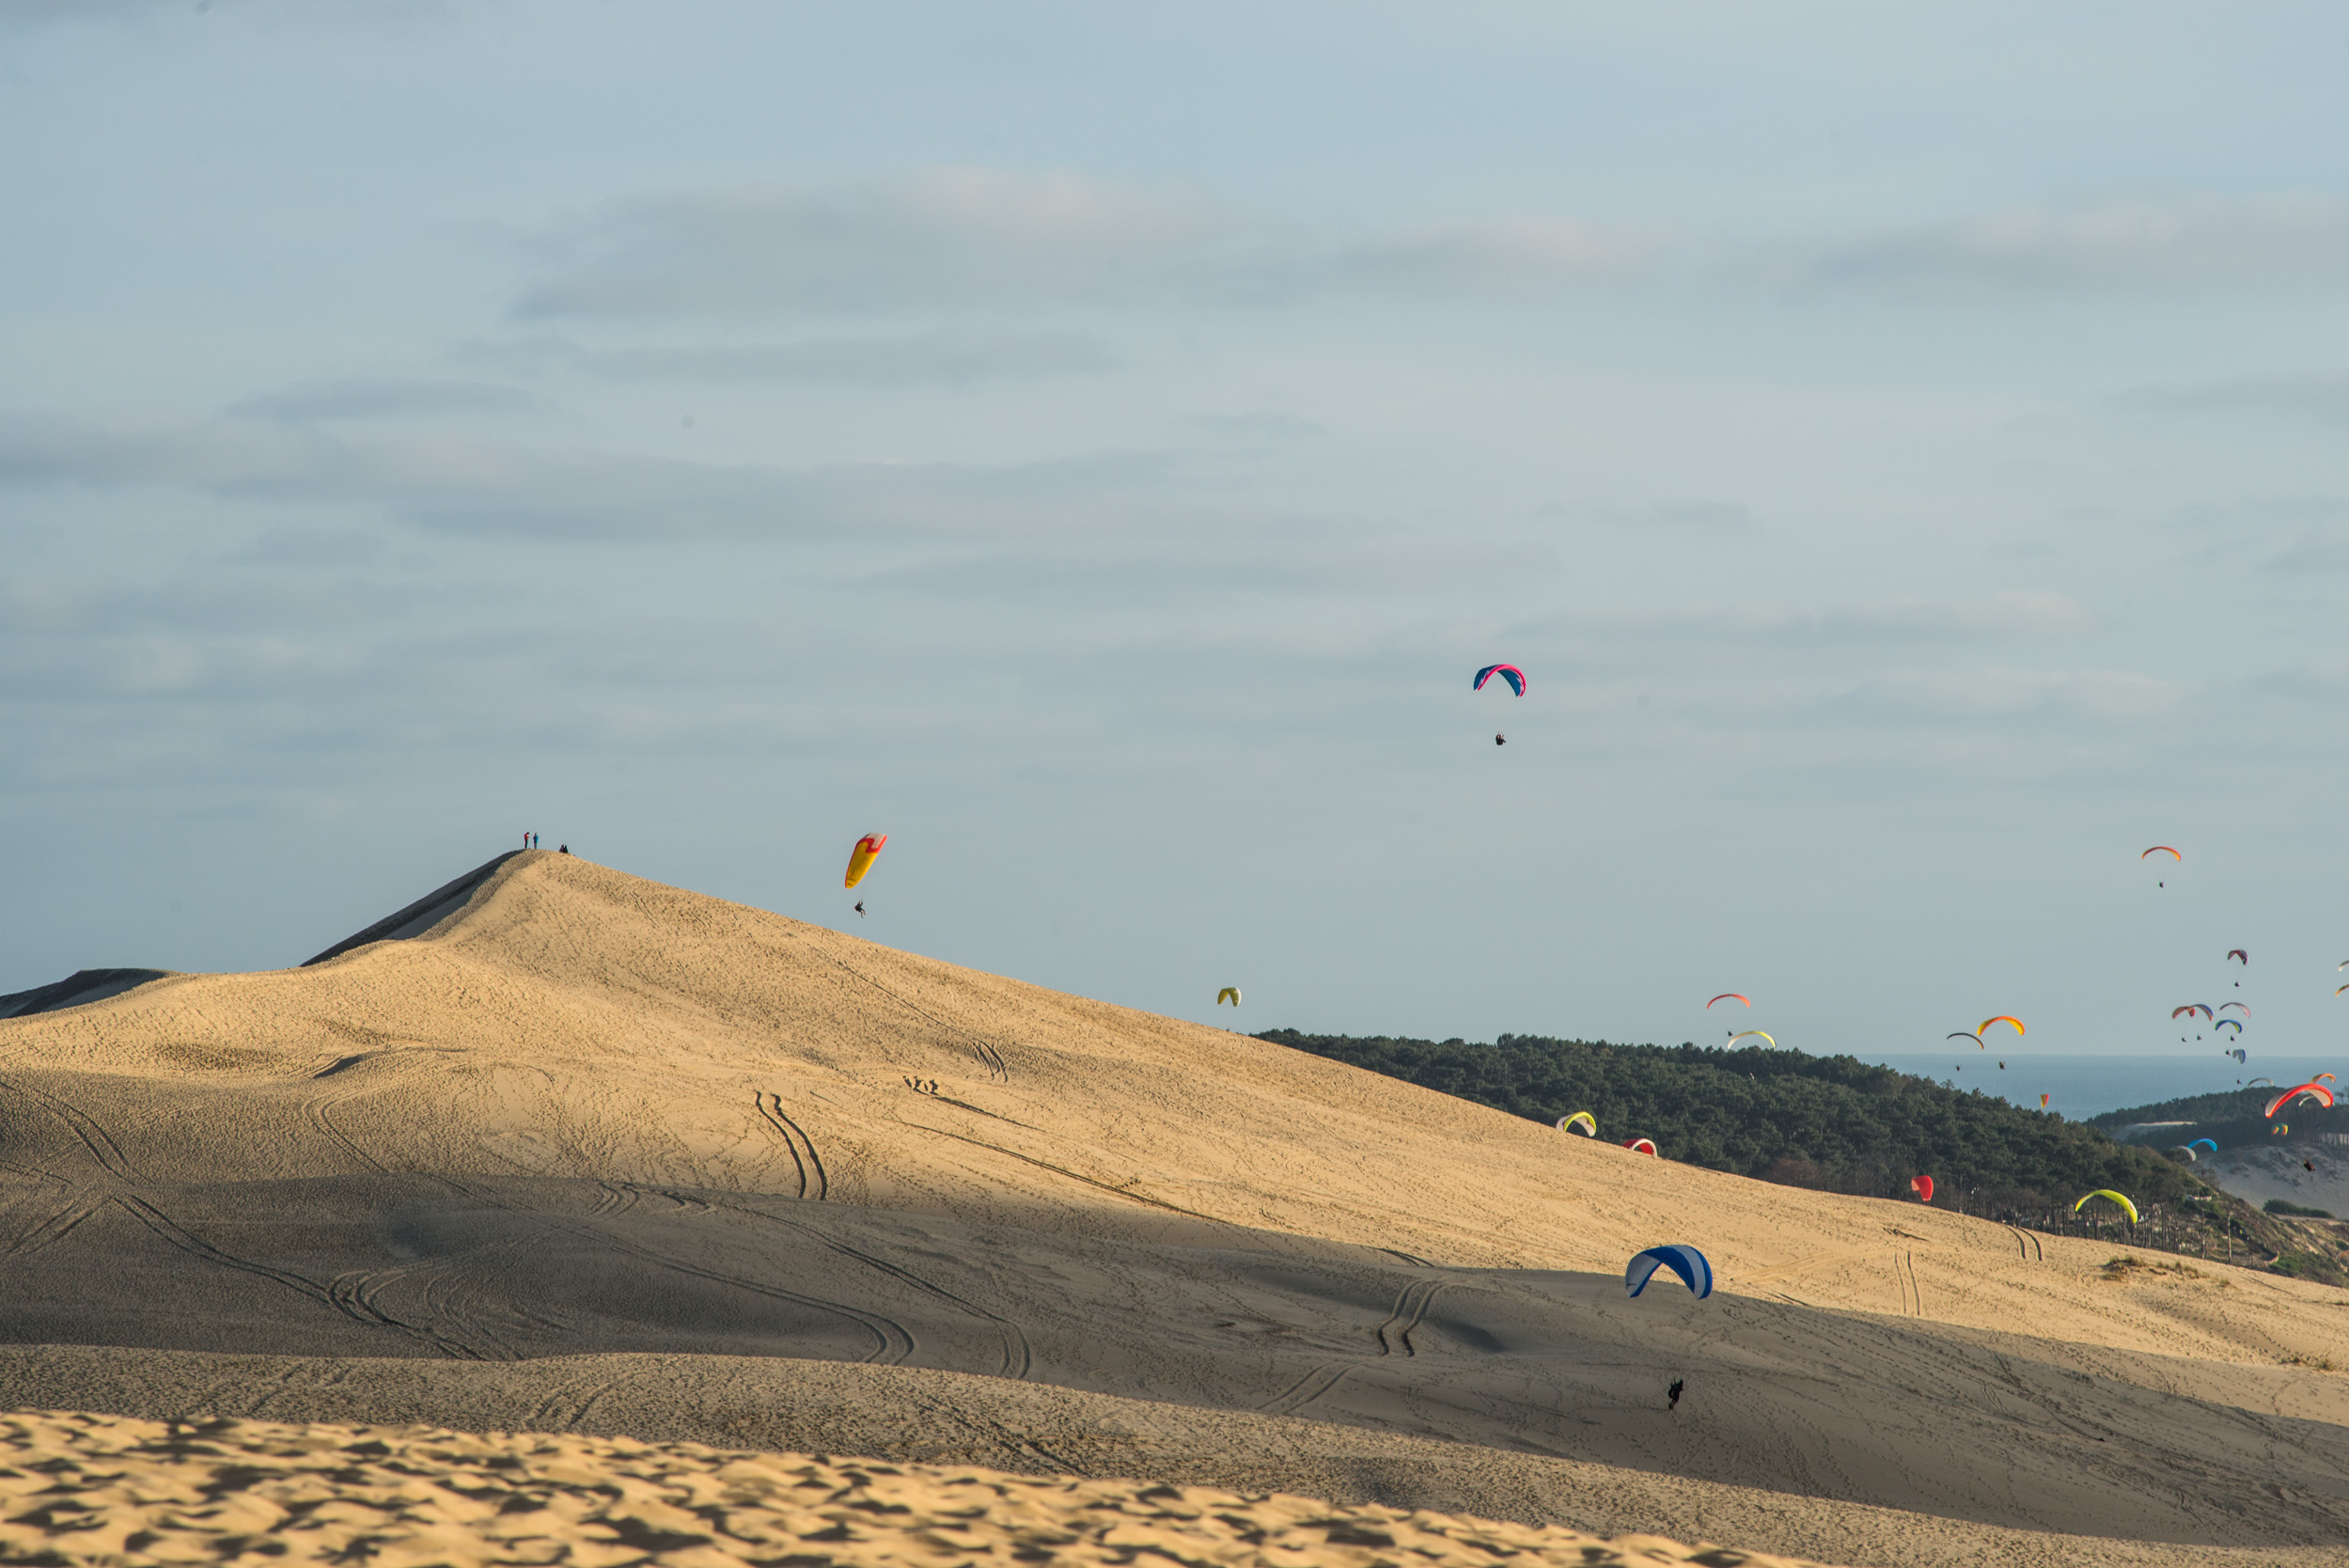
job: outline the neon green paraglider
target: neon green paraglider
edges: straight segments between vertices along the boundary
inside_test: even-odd
[[[2127,1215],[2132,1225],[2138,1222],[2138,1214],[2131,1200],[2120,1192],[2110,1189],[2098,1189],[2085,1195],[2074,1204],[2075,1213],[2079,1213],[2087,1201],[2096,1198],[2107,1199],[2117,1204]]]
[[[1589,1111],[1577,1111],[1560,1119],[1557,1123],[1557,1129],[1562,1132],[1572,1131],[1577,1124],[1586,1129],[1580,1136],[1595,1137],[1598,1130],[1595,1119]]]
[[[1228,998],[1236,1009],[1241,1005],[1241,993],[1239,988],[1228,986],[1220,989],[1216,997],[1216,1005],[1220,1005]]]

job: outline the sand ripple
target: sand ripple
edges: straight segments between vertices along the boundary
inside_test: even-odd
[[[971,1467],[928,1467],[565,1435],[475,1435],[420,1427],[297,1426],[227,1419],[166,1423],[86,1414],[29,1412],[0,1417],[0,1560],[12,1564],[218,1563],[265,1560],[423,1568],[431,1564],[576,1564],[593,1568],[656,1562],[680,1568],[841,1564],[1174,1564],[1245,1568],[1309,1564],[1354,1568],[1533,1568],[1695,1562],[1716,1568],[1793,1560],[1637,1536],[1617,1539],[1443,1514],[1141,1482],[1030,1478]]]

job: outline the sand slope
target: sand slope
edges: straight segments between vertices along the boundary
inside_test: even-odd
[[[610,1440],[213,1421],[187,1427],[70,1413],[25,1413],[0,1419],[0,1551],[8,1560],[111,1563],[263,1561],[629,1564],[653,1559],[683,1568],[737,1568],[747,1563],[1128,1563],[1142,1558],[1243,1568],[1308,1562],[1355,1568],[1408,1563],[1433,1568],[1496,1568],[1501,1564],[1612,1568],[1699,1561],[1709,1568],[1770,1568],[1792,1560],[1692,1546],[1651,1536],[1609,1542],[1566,1530],[1280,1496],[1138,1483],[1057,1480]]]
[[[928,1368],[1627,1467],[1678,1484],[1743,1487],[1921,1513],[1989,1527],[2206,1544],[2314,1546],[2349,1538],[2349,1380],[2316,1368],[2349,1365],[2349,1294],[2216,1266],[2106,1273],[2122,1244],[2034,1237],[1934,1210],[1780,1188],[1636,1155],[1250,1039],[977,974],[546,853],[503,856],[437,925],[282,973],[166,977],[96,1004],[0,1024],[0,1338],[208,1354],[525,1360],[602,1352],[840,1360]],[[1722,1280],[1714,1302],[1621,1298],[1622,1260],[1666,1239],[1703,1247]],[[1690,1395],[1668,1416],[1661,1385],[1679,1374]],[[1929,1560],[1886,1544],[1865,1560]]]

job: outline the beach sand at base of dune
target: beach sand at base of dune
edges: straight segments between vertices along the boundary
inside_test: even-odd
[[[750,1564],[1128,1563],[1147,1558],[1184,1564],[1341,1564],[1346,1568],[1702,1563],[1712,1568],[1793,1563],[1797,1560],[1639,1535],[1614,1539],[1440,1513],[1133,1482],[1018,1476],[972,1467],[934,1467],[552,1435],[465,1435],[438,1429],[289,1425],[227,1419],[165,1423],[70,1412],[20,1412],[0,1418],[0,1560],[35,1563],[367,1562],[385,1567],[476,1563],[578,1564],[600,1568],[654,1560],[682,1568]]]

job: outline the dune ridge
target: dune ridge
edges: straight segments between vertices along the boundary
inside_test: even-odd
[[[1347,1453],[1378,1440],[1455,1456],[1381,1460],[1377,1501],[1549,1522],[1605,1468],[1670,1536],[1721,1539],[1707,1512],[1749,1494],[1743,1545],[1854,1562],[1960,1561],[1995,1538],[2012,1560],[2170,1560],[2173,1550],[2297,1553],[2349,1540],[2349,1295],[2310,1283],[2149,1254],[2129,1269],[2125,1240],[2037,1237],[1939,1210],[1784,1188],[1635,1154],[1257,1040],[984,975],[541,851],[498,859],[379,925],[401,932],[292,971],[164,977],[93,1004],[0,1022],[0,1343],[19,1402],[151,1415],[199,1409],[234,1356],[348,1372],[337,1420],[442,1419],[380,1364],[529,1381],[597,1356],[734,1367],[773,1408],[792,1409],[775,1369],[832,1362],[841,1402],[900,1422],[892,1453],[997,1422],[1014,1449],[1046,1390],[1191,1428],[1122,1469],[1108,1450],[1078,1454],[1088,1473],[1204,1476],[1216,1440],[1295,1454],[1298,1427]],[[1655,1241],[1695,1242],[1715,1262],[1717,1295],[1622,1298],[1622,1260]],[[994,1389],[904,1409],[904,1381],[961,1376]],[[779,1420],[758,1442],[810,1449]],[[1897,1525],[1823,1528],[1875,1510]]]

